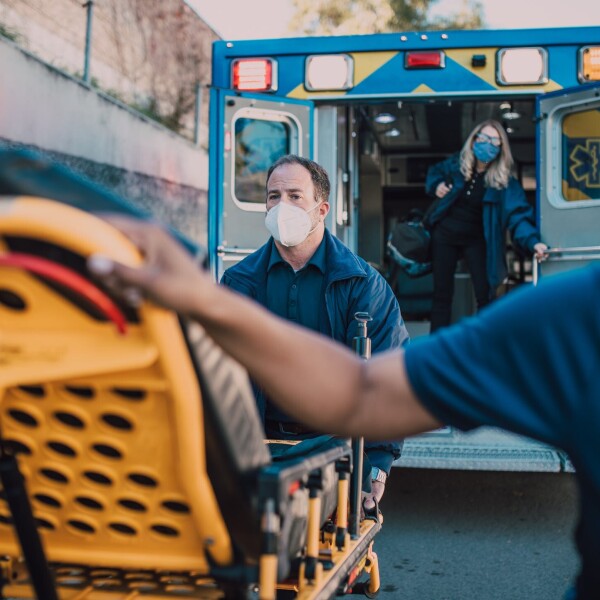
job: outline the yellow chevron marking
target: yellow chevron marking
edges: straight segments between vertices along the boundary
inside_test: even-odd
[[[553,80],[549,80],[548,83],[541,86],[499,86],[504,89],[511,90],[530,90],[533,92],[538,92],[543,91],[544,93],[563,89],[563,86],[562,86]]]
[[[446,55],[464,68],[492,86],[497,87],[495,79],[495,57],[497,48],[472,48],[468,49],[463,49],[447,50]],[[471,63],[473,55],[486,55],[486,63],[485,67],[472,67]]]
[[[581,138],[600,137],[600,112],[597,110],[589,110],[569,115],[564,118],[562,128],[565,135],[570,138]]]
[[[417,88],[413,89],[411,93],[419,94],[420,93],[424,93],[428,94],[435,93],[433,89],[428,86],[424,84],[420,84]]]
[[[453,60],[467,70],[496,89],[509,91],[529,91],[533,93],[548,92],[562,89],[561,85],[552,80],[543,85],[525,85],[507,86],[499,85],[496,81],[496,55],[498,48],[484,48],[452,49],[444,51],[448,58]],[[386,52],[364,52],[350,53],[354,61],[354,86],[359,84],[400,53],[393,51]],[[342,97],[346,95],[346,91],[332,92],[307,92],[302,82],[286,96],[290,98],[301,99],[312,99]],[[472,56],[477,54],[486,55],[486,67],[471,67]],[[436,93],[430,88],[424,84],[413,91],[416,93]]]
[[[312,99],[310,100],[317,99],[321,97],[331,98],[334,97],[342,97],[346,95],[347,91],[337,91],[315,92],[310,92],[305,89],[303,84],[300,84],[289,93],[287,95],[288,98],[301,99],[301,100]]]
[[[354,85],[357,85],[392,59],[397,56],[398,52],[366,52],[364,53],[352,53],[351,55],[354,60]]]
[[[391,52],[375,52],[351,53],[354,63],[354,86],[358,85],[365,79],[398,54],[398,52]],[[305,89],[302,83],[288,93],[286,97],[298,99],[317,99],[320,97],[340,97],[345,95],[346,91],[332,92],[310,92]]]

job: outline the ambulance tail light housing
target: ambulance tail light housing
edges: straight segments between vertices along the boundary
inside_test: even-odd
[[[406,69],[440,69],[445,67],[445,55],[443,51],[408,51],[405,55],[404,65]]]
[[[580,49],[579,54],[579,79],[582,83],[587,82],[600,81],[600,46],[587,46]]]
[[[527,47],[525,48],[506,48],[498,50],[497,59],[497,80],[499,84],[507,86],[520,85],[542,85],[548,83],[548,54],[545,48],[537,47]]]
[[[305,64],[305,88],[309,91],[343,91],[353,88],[354,64],[352,57],[346,54],[336,54],[334,55],[312,55],[307,57]]]
[[[270,58],[247,58],[234,60],[232,64],[232,88],[238,91],[255,91],[268,92],[277,90],[277,62]]]

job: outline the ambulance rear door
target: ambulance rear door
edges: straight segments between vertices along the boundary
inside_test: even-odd
[[[309,101],[276,98],[263,94],[238,93],[232,90],[212,90],[211,98],[212,107],[218,108],[212,112],[210,147],[211,177],[209,203],[209,248],[211,265],[218,280],[225,269],[260,247],[269,237],[264,224],[266,195],[265,191],[266,177],[270,165],[280,157],[289,153],[311,158],[313,154],[312,143],[313,104]]]
[[[538,140],[537,172],[538,176],[538,215],[542,240],[550,246],[549,259],[534,267],[534,278],[572,269],[600,258],[600,84],[596,83],[545,94],[539,97],[537,102]]]

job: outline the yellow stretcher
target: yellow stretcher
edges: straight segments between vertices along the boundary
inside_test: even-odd
[[[347,524],[351,454],[347,441],[325,436],[301,443],[274,459],[267,448],[246,372],[219,349],[197,324],[182,321],[175,314],[147,303],[135,310],[125,306],[90,279],[85,267],[88,255],[98,252],[132,265],[141,260],[132,244],[102,219],[56,201],[28,197],[0,198],[0,475],[3,489],[0,501],[0,597],[81,600],[192,598],[329,598],[337,594],[360,591],[373,598],[380,586],[373,539],[381,527],[381,515],[361,521],[357,535],[350,536]]]

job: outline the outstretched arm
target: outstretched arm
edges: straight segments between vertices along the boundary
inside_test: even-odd
[[[126,235],[139,249],[144,259],[143,265],[135,268],[113,262],[104,257],[91,257],[88,265],[90,270],[116,292],[133,302],[142,297],[199,321],[218,344],[245,367],[275,403],[297,419],[319,430],[350,436],[362,435],[372,439],[395,439],[437,427],[441,424],[422,407],[408,383],[402,351],[386,352],[365,363],[336,342],[277,318],[255,303],[221,286],[214,284],[210,275],[200,270],[184,249],[162,229],[154,225],[120,217],[110,217],[109,221]]]

